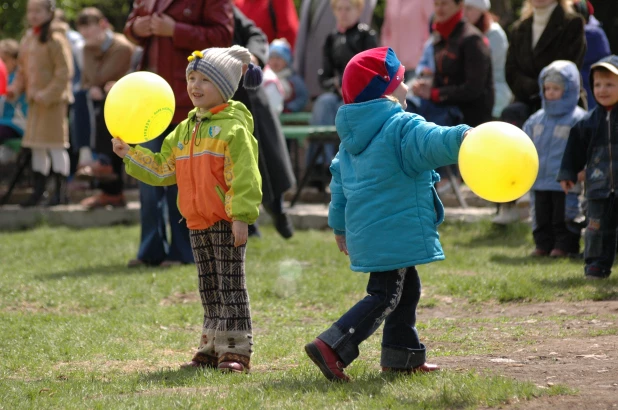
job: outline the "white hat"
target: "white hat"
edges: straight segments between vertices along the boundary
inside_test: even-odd
[[[491,7],[491,5],[490,0],[465,0],[464,4],[467,5],[472,6],[484,11],[488,11]]]

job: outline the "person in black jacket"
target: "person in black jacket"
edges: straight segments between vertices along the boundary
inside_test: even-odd
[[[538,78],[542,69],[557,60],[566,60],[574,62],[581,70],[586,50],[586,44],[584,30],[584,22],[581,17],[573,13],[571,7],[567,5],[567,0],[527,0],[522,11],[522,17],[515,25],[512,30],[505,68],[506,80],[514,96],[516,104],[507,108],[503,115],[503,119],[518,126],[522,126],[529,115],[541,108],[541,102]]]
[[[618,114],[616,107],[618,103],[618,56],[612,55],[592,65],[590,81],[593,86],[593,94],[598,105],[571,129],[557,178],[565,193],[569,192],[577,180],[580,172],[585,169],[585,192],[587,200],[587,227],[585,233],[585,274],[587,279],[603,279],[609,277],[615,257],[617,242],[616,230],[618,226],[618,202],[616,195],[618,184]]]
[[[413,91],[415,95],[441,105],[456,105],[464,115],[464,123],[473,126],[492,120],[492,112],[494,101],[494,93],[491,57],[488,41],[478,29],[463,19],[463,0],[449,0],[436,4],[435,11],[434,30],[437,34],[434,43],[434,59],[436,67],[432,84],[422,80],[413,81]]]
[[[335,0],[331,2],[336,21],[337,29],[326,38],[323,50],[323,67],[318,71],[318,75],[321,87],[326,91],[315,100],[312,111],[312,117],[310,121],[311,125],[334,125],[337,111],[342,104],[341,87],[342,76],[346,65],[355,55],[361,52],[378,46],[377,33],[365,24],[358,22],[364,7],[364,0]],[[328,166],[334,157],[336,148],[333,144],[328,144],[325,148],[324,157],[317,160],[326,167],[320,172],[329,176]],[[307,163],[312,156],[315,147],[310,145],[307,154]],[[323,190],[322,181],[313,181],[313,185],[318,184],[318,189]]]
[[[293,236],[293,226],[288,214],[283,209],[283,194],[295,184],[295,180],[292,165],[286,143],[278,120],[270,106],[265,92],[262,87],[251,91],[241,86],[232,98],[245,104],[253,116],[254,124],[254,135],[258,141],[259,157],[259,168],[262,178],[263,206],[273,219],[275,227],[281,236],[287,239]],[[268,59],[269,45],[267,38],[259,28],[236,7],[234,7],[234,32],[233,43],[247,48],[250,52],[255,63],[263,68]],[[250,235],[259,235],[256,224],[250,227]]]

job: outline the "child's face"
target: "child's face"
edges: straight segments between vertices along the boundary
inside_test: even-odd
[[[347,29],[352,27],[358,23],[362,10],[356,7],[348,0],[338,0],[335,5],[333,9],[334,14],[336,19],[337,25],[342,28]]]
[[[392,95],[397,99],[404,110],[405,110],[407,106],[407,102],[406,97],[409,89],[405,82],[401,82],[397,88],[393,91]]]
[[[593,73],[593,93],[598,103],[606,108],[618,104],[618,76],[610,72],[603,70],[595,70]]]
[[[546,101],[553,101],[561,99],[564,93],[564,88],[559,84],[551,82],[545,82],[543,86],[544,90],[544,96]]]
[[[104,43],[105,37],[105,33],[104,20],[99,22],[95,22],[85,25],[81,25],[77,27],[79,32],[84,38],[85,45],[90,46],[98,46]]]
[[[194,106],[204,110],[208,110],[218,105],[225,103],[220,93],[211,81],[202,73],[195,71],[191,71],[187,80],[187,91]]]
[[[2,52],[0,52],[0,58],[4,63],[9,73],[13,72],[17,66],[17,59],[14,58],[6,53]]]
[[[273,55],[269,57],[268,64],[272,70],[276,73],[277,73],[283,70],[287,67],[287,65],[286,61],[282,58],[276,55]]]
[[[45,3],[40,0],[29,0],[27,6],[27,12],[26,17],[28,24],[32,27],[38,27],[48,21],[52,19],[52,12],[46,7]]]
[[[444,22],[460,11],[463,7],[464,2],[456,3],[455,0],[434,0],[435,18],[435,22]]]

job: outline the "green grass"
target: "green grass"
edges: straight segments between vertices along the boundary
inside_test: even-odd
[[[0,234],[0,409],[38,408],[297,408],[404,408],[437,409],[492,407],[545,395],[573,393],[562,385],[543,390],[532,383],[495,375],[449,369],[437,374],[402,377],[384,376],[379,371],[379,335],[375,335],[362,345],[361,357],[347,369],[355,382],[343,385],[329,383],[305,356],[302,347],[364,295],[367,276],[349,271],[346,258],[338,252],[331,232],[301,232],[286,242],[265,226],[263,239],[251,241],[248,250],[247,274],[256,344],[251,375],[222,375],[215,371],[180,371],[177,364],[189,360],[199,340],[201,313],[194,265],[165,270],[156,268],[126,269],[125,262],[136,254],[138,227],[118,227],[84,230],[44,227],[35,230]],[[465,319],[419,319],[420,338],[430,341],[429,357],[479,355],[497,353],[508,344],[525,342],[532,332],[543,331],[511,318],[483,318],[475,314],[487,304],[618,299],[616,277],[602,283],[584,281],[582,261],[533,260],[526,256],[533,248],[528,227],[521,224],[498,231],[488,223],[464,224],[450,223],[440,227],[447,261],[419,267],[423,285],[422,309],[440,309],[448,302],[471,313]],[[547,333],[562,329],[569,317],[549,316]],[[604,329],[585,336],[615,334],[616,329]]]

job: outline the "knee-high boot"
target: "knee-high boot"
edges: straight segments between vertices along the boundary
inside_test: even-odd
[[[25,201],[20,204],[23,207],[30,207],[38,205],[46,191],[46,186],[47,176],[43,175],[44,174],[38,172],[34,172],[33,176],[34,182],[33,191],[30,197]]]
[[[54,173],[55,188],[54,195],[50,197],[49,202],[45,205],[52,206],[68,204],[67,183],[67,177],[60,174]]]

